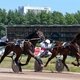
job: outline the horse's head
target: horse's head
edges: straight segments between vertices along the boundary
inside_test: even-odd
[[[72,43],[80,43],[80,33],[78,33],[71,42]]]
[[[43,40],[45,39],[45,37],[42,31],[38,30],[35,30],[35,31],[30,34],[30,35],[25,38],[27,39],[38,40],[38,39]]]
[[[77,43],[79,46],[80,48],[80,33],[78,33],[71,42],[73,44]]]
[[[45,40],[45,37],[42,31],[38,30],[37,32],[36,30],[36,37],[39,38],[41,39],[39,40]]]

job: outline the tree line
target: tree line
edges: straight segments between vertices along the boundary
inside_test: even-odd
[[[3,35],[4,33],[4,27],[2,26],[7,25],[34,25],[38,24],[43,25],[52,25],[56,24],[63,25],[67,25],[80,24],[80,11],[78,11],[75,13],[66,13],[64,16],[61,12],[55,11],[46,13],[48,12],[44,11],[39,12],[41,13],[36,13],[33,11],[29,11],[25,14],[21,14],[18,10],[13,10],[15,11],[11,10],[7,11],[4,9],[0,9],[0,35]]]

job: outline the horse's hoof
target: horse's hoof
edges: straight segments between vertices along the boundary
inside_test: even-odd
[[[19,71],[22,72],[22,68],[19,68]]]
[[[43,66],[46,67],[46,65]]]

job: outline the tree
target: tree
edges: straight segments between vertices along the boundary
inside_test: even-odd
[[[7,24],[11,24],[9,25],[14,24],[15,24],[14,19],[14,12],[11,10],[9,10],[7,16]]]
[[[4,24],[0,24],[0,37],[1,37],[6,34]]]
[[[47,23],[48,25],[52,25],[53,23],[52,13],[50,12],[48,12],[47,17]]]
[[[46,11],[41,11],[40,18],[40,24],[47,24],[47,15]]]
[[[35,15],[34,11],[28,11],[25,15],[25,24],[31,24],[29,25],[36,24],[36,20],[35,22],[36,18],[36,13]]]
[[[14,18],[13,19],[15,24],[21,25],[19,24],[24,24],[25,18],[24,20],[24,15],[23,15],[19,12],[16,10],[14,12]]]
[[[78,22],[74,16],[74,14],[65,13],[67,14],[65,16],[66,24],[70,25],[74,24],[78,24]]]
[[[6,24],[7,16],[7,14],[5,9],[1,10],[3,9],[0,9],[0,23],[2,24]]]
[[[65,24],[65,19],[62,13],[55,11],[52,13],[53,23],[54,24],[61,24],[59,25],[64,24]]]
[[[74,14],[75,19],[79,22],[77,23],[80,24],[80,11],[76,11],[78,12]]]

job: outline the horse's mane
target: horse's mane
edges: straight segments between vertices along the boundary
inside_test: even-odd
[[[24,38],[27,39],[32,39],[34,35],[36,32],[35,30],[34,32],[33,32]]]

